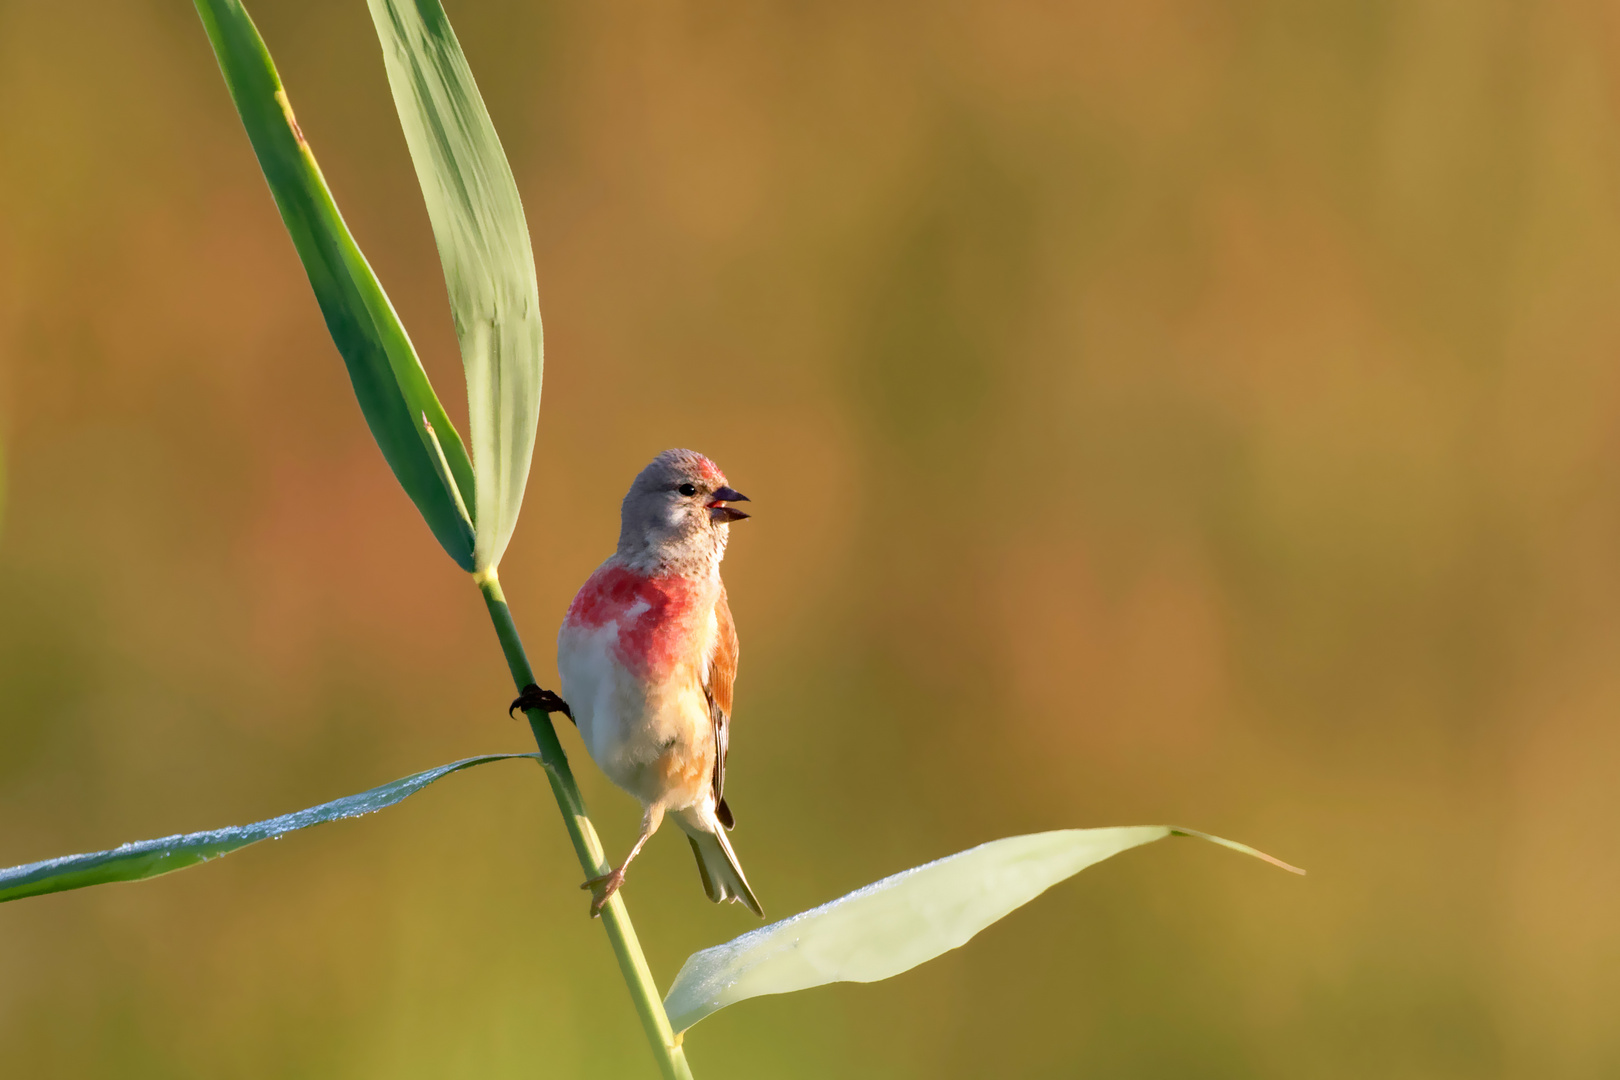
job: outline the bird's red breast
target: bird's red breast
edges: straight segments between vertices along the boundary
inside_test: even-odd
[[[704,583],[678,574],[647,575],[611,562],[598,569],[578,592],[568,611],[565,622],[575,630],[592,631],[614,622],[618,628],[613,650],[619,662],[641,678],[661,678],[680,663],[691,661],[706,619],[705,599],[712,605],[712,594]]]

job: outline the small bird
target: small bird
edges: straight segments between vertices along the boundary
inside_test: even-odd
[[[559,633],[557,666],[561,677],[562,696],[528,685],[512,706],[563,712],[575,721],[592,758],[613,782],[639,800],[644,809],[640,834],[623,863],[609,873],[584,883],[593,892],[593,917],[622,884],[629,865],[669,813],[689,838],[708,897],[715,902],[740,901],[757,915],[764,916],[725,834],[735,821],[723,795],[738,641],[720,572],[731,523],[750,516],[726,504],[747,501],[708,458],[691,450],[673,449],[659,454],[635,479],[623,502],[617,550],[592,574],[573,599]]]

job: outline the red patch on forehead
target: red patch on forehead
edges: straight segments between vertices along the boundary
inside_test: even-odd
[[[706,456],[698,455],[698,467],[706,478],[724,483],[726,475]]]
[[[696,609],[701,589],[696,583],[677,575],[646,576],[621,566],[611,566],[595,572],[575,597],[565,619],[571,625],[592,631],[611,623],[616,623],[615,657],[629,669],[641,676],[664,674],[695,647],[699,628]]]

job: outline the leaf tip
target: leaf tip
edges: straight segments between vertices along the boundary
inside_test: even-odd
[[[1256,858],[1287,871],[1302,876],[1307,876],[1307,871],[1279,859],[1253,847],[1196,830],[1171,825],[1169,829],[1171,835],[1187,836],[1202,839]]]

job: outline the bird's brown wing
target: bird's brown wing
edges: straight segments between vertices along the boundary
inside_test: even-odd
[[[715,746],[715,760],[712,778],[712,786],[719,820],[727,828],[733,827],[734,819],[723,797],[725,767],[729,743],[729,728],[733,697],[733,688],[738,664],[739,642],[723,586],[716,604],[717,631],[708,666],[708,679],[704,688],[710,710]]]

